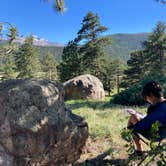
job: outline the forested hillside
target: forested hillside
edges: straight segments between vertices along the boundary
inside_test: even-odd
[[[133,51],[141,49],[142,46],[141,43],[142,42],[146,40],[148,35],[150,34],[146,33],[139,33],[137,34],[120,34],[110,35],[110,36],[112,39],[112,45],[106,47],[105,50],[107,54],[113,57],[118,57],[126,61],[130,58],[130,52]],[[46,47],[40,46],[39,49],[40,47],[41,56],[44,52],[45,53],[48,51],[54,54],[57,60],[59,60],[61,56],[63,48],[62,46],[44,46]]]
[[[133,51],[141,49],[142,46],[141,43],[142,42],[146,40],[148,35],[150,35],[147,33],[140,33],[136,34],[118,34],[110,35],[112,39],[112,45],[106,47],[105,50],[107,54],[113,57],[119,57],[123,60],[127,61],[128,60],[130,56],[130,52]],[[58,61],[60,58],[62,53],[63,47],[61,46],[45,46],[47,47],[40,46],[40,52],[43,54],[47,52],[48,51],[54,54]]]
[[[39,50],[40,56],[42,56],[42,57],[49,52],[53,55],[55,56],[56,60],[60,61],[62,53],[64,47],[62,46],[37,46],[37,47]]]
[[[120,57],[121,59],[126,61],[128,60],[130,56],[130,52],[132,51],[141,49],[142,45],[141,46],[141,42],[146,40],[148,35],[150,35],[147,33],[140,33],[136,34],[118,34],[110,35],[110,36],[112,39],[112,45],[108,46],[104,49],[108,55],[117,58],[115,57]],[[58,60],[62,59],[61,58],[62,53],[63,49],[63,46],[59,46],[52,45],[48,46],[35,46],[39,48],[40,55],[43,56],[48,52],[52,53],[56,58]],[[1,43],[0,46],[2,43],[1,41]]]
[[[113,57],[119,57],[124,60],[127,61],[130,57],[130,53],[133,51],[138,50],[142,48],[142,44],[141,43],[146,40],[149,34],[150,33],[139,33],[137,34],[120,34],[110,35],[112,39],[112,45],[107,47],[106,47],[105,51],[106,49],[107,54],[112,56]]]

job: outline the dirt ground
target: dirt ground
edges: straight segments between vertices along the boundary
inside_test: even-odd
[[[110,138],[96,139],[94,140],[90,138],[89,137],[85,147],[84,148],[82,154],[80,158],[73,166],[102,166],[117,165],[122,166],[123,162],[127,160],[128,156],[124,149],[120,149],[124,147],[120,145],[116,145],[111,142]]]
[[[109,139],[111,138],[94,139],[88,138],[86,145],[83,150],[82,154],[79,160],[74,164],[71,166],[139,166],[137,165],[142,166],[145,164],[142,165],[141,162],[145,156],[140,156],[142,157],[136,156],[128,155],[125,148],[124,149],[123,143],[118,145],[114,143]],[[157,166],[158,164],[157,165],[158,158],[156,158],[156,159],[148,164],[148,166]],[[163,143],[166,143],[166,142],[164,139]],[[136,159],[134,160],[133,161],[133,156]]]

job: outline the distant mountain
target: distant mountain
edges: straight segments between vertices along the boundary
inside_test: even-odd
[[[127,61],[130,57],[130,53],[133,51],[142,49],[142,42],[146,40],[147,40],[149,33],[139,33],[137,34],[118,34],[110,35],[108,36],[112,38],[112,43],[111,45],[104,48],[104,51],[110,56],[114,58],[119,58],[123,60],[123,61]],[[40,47],[40,52],[43,54],[49,51],[54,54],[57,59],[59,60],[61,57],[62,52],[63,50],[63,46],[59,47],[60,46],[49,46],[45,47]]]
[[[39,46],[60,46],[60,47],[64,46],[64,45],[57,42],[51,42],[43,38],[41,38],[35,35],[33,35],[34,41],[33,40],[34,45]],[[20,44],[24,43],[25,38],[23,37],[18,37],[15,41],[16,43],[20,43]]]
[[[137,34],[119,34],[109,35],[112,39],[112,45],[105,47],[105,49],[104,49],[108,55],[109,55],[116,58],[117,57],[118,57],[126,61],[130,58],[130,53],[133,51],[142,49],[142,42],[146,40],[147,40],[148,36],[151,33],[139,33]]]
[[[62,52],[65,45],[57,42],[51,42],[43,38],[39,38],[38,36],[34,35],[33,34],[34,39],[33,43],[39,50],[40,55],[41,57],[47,53],[49,52],[53,54],[58,61],[61,59]],[[25,37],[21,36],[22,37],[17,37],[16,41],[15,39],[14,42],[19,44],[23,44],[25,40]],[[4,45],[8,42],[6,41],[8,40],[4,39],[0,41],[0,48],[3,44]]]
[[[112,43],[111,45],[104,48],[104,51],[110,56],[114,58],[120,58],[125,61],[126,61],[130,58],[130,54],[132,51],[139,50],[142,48],[142,42],[146,40],[147,40],[149,33],[139,33],[137,34],[118,34],[110,35],[108,36],[112,38]],[[49,41],[43,38],[40,38],[36,36],[34,36],[34,45],[38,48],[41,56],[45,55],[48,52],[50,52],[54,55],[57,60],[60,60],[64,46],[63,44],[53,42],[49,42]],[[25,38],[21,37],[14,41],[20,44],[21,44],[24,42]],[[4,43],[6,41],[1,41],[0,44]]]
[[[46,39],[38,37],[39,36],[33,35],[32,35],[34,39],[34,41],[33,42],[35,46],[58,46],[62,47],[65,45],[57,42],[51,42]],[[25,40],[25,37],[21,36],[22,37],[17,37],[14,41],[14,42],[19,44],[23,44]],[[2,39],[0,42],[0,44],[8,42],[7,41],[7,39]]]

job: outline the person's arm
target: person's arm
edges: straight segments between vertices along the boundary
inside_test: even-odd
[[[128,127],[129,129],[133,129],[134,132],[138,132],[145,131],[150,129],[152,124],[156,121],[160,119],[157,119],[156,113],[152,113],[148,115],[144,118],[138,122],[134,125]]]

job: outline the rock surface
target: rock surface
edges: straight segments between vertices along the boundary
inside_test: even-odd
[[[103,100],[105,97],[105,92],[103,88],[103,84],[101,82],[98,78],[94,76],[89,74],[84,74],[86,75],[81,75],[70,80],[64,83],[65,93],[65,98],[66,100],[73,99],[88,99],[99,100]]]
[[[73,114],[71,111],[65,108],[63,97],[64,97],[64,92],[62,86],[56,82],[52,82],[45,80],[40,80],[28,79],[26,80],[11,80],[5,81],[0,84],[0,165],[9,166],[14,166],[57,166],[66,165],[72,163],[78,159],[81,153],[81,150],[84,145],[86,140],[88,136],[88,128],[86,122],[84,122],[83,118]]]

